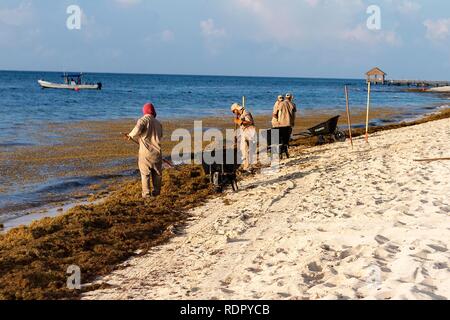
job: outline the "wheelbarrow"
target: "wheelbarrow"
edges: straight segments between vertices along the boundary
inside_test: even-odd
[[[223,149],[223,154],[217,162],[216,155],[217,149],[205,151],[204,150],[202,158],[202,166],[204,171],[206,175],[209,175],[210,179],[210,183],[214,185],[216,192],[222,192],[230,184],[234,192],[238,191],[237,177],[236,173],[240,166],[238,159],[239,155],[237,149]],[[211,161],[211,159],[216,159],[215,161]]]
[[[336,116],[332,118],[311,128],[306,131],[298,133],[293,135],[297,137],[299,136],[302,137],[318,137],[317,145],[322,145],[326,143],[327,139],[331,139],[335,142],[343,142],[346,140],[346,136],[344,132],[340,131],[337,125],[339,120],[340,116]]]

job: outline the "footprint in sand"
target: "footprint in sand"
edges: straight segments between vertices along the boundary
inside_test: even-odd
[[[279,292],[278,295],[283,298],[287,298],[291,297],[291,294],[282,292]]]
[[[443,213],[448,214],[446,213],[450,213],[450,206],[443,206],[445,207],[440,207],[440,211]]]
[[[435,250],[435,251],[442,252],[446,252],[449,250],[445,247],[431,244],[428,244],[428,248],[429,247]]]
[[[394,227],[401,227],[407,225],[407,224],[399,220],[394,224]]]
[[[386,251],[392,254],[396,254],[400,252],[401,250],[398,246],[394,245],[389,245],[386,247]]]
[[[427,260],[427,257],[431,252],[427,250],[421,250],[420,252],[410,255],[411,256],[415,258],[417,258],[421,260]]]
[[[438,270],[447,269],[449,268],[447,262],[438,262],[434,264],[433,267],[435,269],[440,269]]]
[[[323,270],[323,268],[316,262],[311,262],[313,263],[309,263],[308,266],[307,265],[309,271],[314,272],[322,272]]]
[[[411,213],[407,212],[403,212],[403,214],[411,217],[415,217],[415,215]]]
[[[382,245],[390,241],[391,240],[381,235],[377,235],[374,239],[376,240],[378,244]]]
[[[259,267],[250,267],[245,270],[252,273],[256,273],[256,274],[261,272],[264,270]]]
[[[220,288],[220,290],[226,294],[231,294],[235,293],[235,291],[224,288]]]

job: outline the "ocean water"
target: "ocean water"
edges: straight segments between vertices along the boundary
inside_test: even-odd
[[[52,144],[55,140],[51,132],[46,132],[49,123],[54,124],[87,120],[135,119],[141,116],[142,105],[149,100],[155,103],[160,119],[220,117],[232,117],[229,108],[233,102],[240,102],[243,95],[247,96],[247,107],[252,113],[270,115],[277,95],[291,92],[295,95],[298,106],[303,112],[316,111],[334,116],[335,112],[345,110],[344,86],[348,84],[352,109],[365,109],[367,96],[365,80],[350,79],[320,79],[253,77],[188,76],[162,75],[108,74],[88,74],[85,80],[92,83],[103,82],[103,91],[42,90],[36,81],[40,79],[55,82],[62,82],[61,73],[41,72],[0,72],[0,151],[14,152],[15,147],[25,147],[40,144]],[[52,167],[46,167],[47,173],[46,182],[22,186],[21,181],[16,181],[20,189],[4,191],[0,182],[0,223],[6,222],[5,226],[12,227],[20,224],[27,212],[44,207],[52,207],[52,203],[73,201],[73,194],[111,177],[106,176],[88,177],[74,175],[63,179],[52,173]],[[407,92],[405,88],[381,86],[374,86],[372,94],[372,108],[387,108],[403,110],[401,114],[389,119],[372,119],[373,122],[396,122],[400,120],[413,118],[432,111],[449,103],[448,96],[436,94]],[[25,219],[31,221],[43,216],[34,214]],[[133,174],[128,172],[118,173],[118,178]],[[50,215],[57,211],[50,209]]]
[[[349,86],[352,109],[365,107],[367,98],[365,81],[352,79],[317,79],[295,78],[248,77],[194,76],[119,74],[87,74],[85,81],[94,83],[103,82],[103,91],[42,90],[36,81],[40,79],[55,82],[62,82],[61,73],[45,72],[22,72],[0,71],[0,147],[7,146],[35,144],[32,133],[41,130],[43,123],[52,123],[88,120],[104,120],[124,118],[136,118],[140,116],[141,108],[145,102],[150,101],[154,103],[161,118],[190,118],[230,116],[229,107],[234,102],[240,102],[243,95],[247,96],[247,107],[255,114],[270,114],[277,95],[289,92],[295,94],[298,107],[305,111],[316,110],[326,110],[330,113],[334,110],[345,110],[344,84]],[[448,104],[447,98],[434,94],[406,92],[405,88],[381,86],[374,86],[372,96],[372,108],[405,108],[404,118],[410,118],[427,112],[444,104]],[[391,121],[401,120],[396,118]]]

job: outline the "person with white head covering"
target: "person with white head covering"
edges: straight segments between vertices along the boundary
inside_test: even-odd
[[[279,127],[278,120],[278,113],[280,105],[281,104],[284,102],[284,97],[283,95],[279,95],[277,98],[277,100],[274,105],[273,110],[272,123],[272,127],[277,128],[275,127]]]
[[[287,93],[286,96],[285,100],[289,107],[290,119],[291,127],[292,129],[295,125],[296,115],[297,111],[297,107],[294,101],[294,95],[291,93]]]
[[[288,93],[285,98],[282,96],[274,107],[272,123],[273,130],[277,130],[279,132],[280,142],[282,146],[281,153],[286,153],[287,156],[289,156],[288,150],[289,148],[289,144],[295,122],[295,118],[296,108],[292,101],[294,95]]]
[[[244,107],[237,103],[234,103],[231,107],[231,112],[234,113],[236,117],[234,121],[236,125],[240,126],[240,147],[242,155],[242,160],[243,168],[246,172],[250,169],[250,165],[253,161],[252,157],[252,153],[256,150],[256,130],[254,120],[252,114],[245,109]]]

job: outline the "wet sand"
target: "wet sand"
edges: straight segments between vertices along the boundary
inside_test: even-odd
[[[439,158],[445,159],[449,157],[450,118],[393,130],[386,130],[370,135],[368,145],[362,137],[356,138],[353,151],[348,142],[309,148],[292,148],[292,158],[283,160],[278,171],[262,173],[242,182],[239,193],[230,192],[190,211],[192,217],[183,234],[179,234],[166,244],[153,249],[143,256],[131,258],[116,271],[96,282],[105,284],[102,289],[84,294],[84,299],[189,300],[205,299],[234,300],[268,300],[367,299],[388,300],[395,299],[446,300],[450,298],[450,198],[450,161],[416,162],[416,159]]]
[[[136,162],[137,152],[136,146],[122,139],[121,132],[129,132],[136,123],[132,118],[118,121],[100,121],[78,122],[70,124],[49,124],[43,130],[48,135],[55,137],[52,141],[42,141],[45,145],[2,148],[0,152],[0,214],[0,223],[15,218],[63,206],[69,202],[84,201],[90,197],[105,196],[111,192],[118,181],[129,179],[138,175]],[[169,157],[171,149],[177,142],[170,141],[170,136],[175,129],[184,128],[192,132],[194,119],[162,120],[164,126],[163,153]],[[322,111],[299,114],[294,133],[304,130],[328,119],[336,113]],[[233,129],[232,118],[229,114],[221,118],[203,119],[203,128]],[[371,119],[392,119],[405,112],[403,110],[377,109],[372,112]],[[255,120],[258,128],[270,128],[271,118],[266,116],[256,116]],[[366,121],[363,109],[352,113],[353,124],[357,125]],[[346,129],[345,116],[342,112],[340,125]]]
[[[130,257],[151,254],[167,248],[158,246],[173,238],[175,242],[168,244],[171,253],[155,260],[162,262],[178,261],[167,269],[149,260],[156,268],[138,266],[139,275],[155,270],[162,278],[170,273],[158,272],[160,267],[167,271],[182,265],[197,275],[196,266],[189,259],[189,253],[205,248],[202,244],[210,229],[218,232],[210,241],[211,247],[225,245],[232,251],[224,250],[226,259],[215,271],[224,276],[221,266],[233,271],[226,262],[233,261],[233,252],[239,255],[239,247],[251,242],[257,250],[260,238],[267,238],[271,243],[261,242],[262,248],[274,248],[272,244],[280,234],[295,232],[294,243],[302,243],[300,228],[307,234],[328,236],[343,230],[349,231],[349,242],[326,243],[332,255],[336,254],[343,261],[337,278],[332,278],[333,269],[327,263],[327,254],[312,262],[322,238],[314,238],[311,260],[300,258],[293,252],[288,252],[287,257],[303,263],[297,271],[301,272],[304,261],[304,284],[313,283],[315,288],[309,292],[303,291],[306,297],[315,298],[314,292],[330,294],[320,286],[323,275],[329,279],[330,289],[337,285],[338,299],[348,295],[347,282],[342,282],[342,275],[352,269],[357,277],[359,263],[366,263],[377,244],[353,250],[347,247],[357,241],[359,233],[351,229],[360,226],[360,233],[377,242],[386,242],[386,246],[381,248],[381,255],[398,246],[404,233],[425,227],[422,240],[411,243],[420,259],[424,276],[431,267],[425,261],[432,261],[439,269],[426,279],[417,278],[417,288],[407,287],[405,295],[429,291],[425,285],[434,285],[446,271],[442,266],[441,255],[425,251],[449,247],[433,235],[442,236],[441,225],[433,231],[428,231],[437,226],[433,210],[448,211],[448,205],[441,196],[448,184],[441,188],[439,182],[442,177],[438,161],[430,164],[437,171],[427,176],[428,165],[418,163],[419,171],[410,170],[411,157],[441,157],[448,150],[440,146],[448,143],[445,126],[450,116],[450,109],[420,121],[388,127],[372,128],[374,150],[356,150],[347,154],[341,150],[350,150],[348,142],[312,148],[305,147],[302,141],[296,141],[292,158],[284,162],[280,175],[268,179],[264,174],[241,181],[241,192],[234,194],[216,195],[200,168],[193,165],[164,171],[162,195],[149,203],[140,199],[140,182],[137,176],[129,182],[115,183],[116,190],[103,200],[95,204],[75,207],[53,218],[48,218],[0,234],[0,299],[43,299],[76,298],[82,293],[94,289],[103,289],[91,294],[89,298],[97,299],[110,294],[118,298],[124,298],[127,285],[122,283],[113,291],[118,276],[114,274],[112,282],[90,282],[119,268],[126,267],[130,262],[120,265]],[[407,223],[407,229],[371,228],[377,222],[381,227],[393,217],[390,211],[383,215],[376,213],[364,216],[364,204],[370,212],[393,207],[388,194],[397,189],[392,183],[403,184],[399,200],[405,202],[399,224]],[[127,291],[127,298],[149,297],[154,292],[161,292],[160,299],[173,293],[162,280],[149,286],[141,282]],[[81,266],[84,286],[82,292],[69,290],[66,285],[68,265]],[[289,277],[294,273],[289,264],[284,264],[283,245],[291,246],[283,240],[277,250],[281,261],[275,253],[271,262]],[[227,294],[242,285],[250,289],[247,282],[226,277],[224,284],[230,281],[230,290],[212,284],[211,288]],[[306,199],[302,204],[309,215],[294,214],[293,218],[294,230],[284,223],[296,209],[301,196]],[[238,200],[244,194],[253,200],[242,215],[234,216],[234,208],[243,209]],[[388,288],[405,279],[394,270],[390,275],[385,298],[393,295]],[[368,190],[366,197],[357,197],[362,204],[345,202],[344,190],[352,200],[361,190]],[[407,210],[411,198],[415,207],[410,210],[429,208],[425,217],[414,213],[415,218]],[[178,241],[184,241],[183,234],[187,235],[195,246],[177,246],[181,251],[170,249]],[[280,298],[301,297],[297,292],[283,286]],[[197,296],[204,294],[201,286],[176,291],[183,295],[197,292]],[[444,282],[438,289],[431,292],[436,298],[447,295],[447,286]],[[222,256],[221,250],[213,250],[207,259],[196,261],[202,263]],[[402,250],[402,259],[395,268],[413,264]],[[267,286],[261,297],[272,297],[275,282]],[[362,157],[353,163],[363,166],[356,169],[350,166],[352,157]],[[275,280],[265,275],[255,279],[255,285],[260,286],[259,280]],[[249,272],[241,273],[246,276],[258,269],[245,262]],[[292,180],[300,190],[293,193],[288,184]],[[353,208],[357,210],[353,219],[347,217],[347,211]],[[268,229],[251,227],[254,221],[256,226],[273,226]],[[316,181],[323,181],[330,185],[318,187]],[[254,261],[250,252],[243,262]],[[281,212],[277,211],[278,203],[287,207]],[[187,261],[180,259],[184,251],[188,254]],[[298,218],[313,219],[309,225]],[[318,223],[326,227],[317,229],[310,229]],[[435,199],[428,201],[425,196],[435,194]],[[363,219],[361,225],[352,225],[355,220]],[[359,258],[358,263],[352,265],[353,257]],[[356,180],[369,185],[365,189]],[[174,260],[166,259],[173,254],[177,255]],[[140,277],[133,277],[129,283],[133,283]],[[383,259],[376,259],[375,263],[383,263]],[[202,273],[200,280],[208,282]],[[209,198],[210,204],[201,206]],[[401,130],[385,131],[394,127]],[[372,162],[374,167],[363,167]],[[443,118],[439,123],[429,122]],[[192,234],[193,226],[199,231]],[[372,192],[377,198],[371,201]],[[419,234],[412,232],[412,239]],[[390,171],[397,174],[391,178]],[[181,275],[175,270],[176,277]]]

